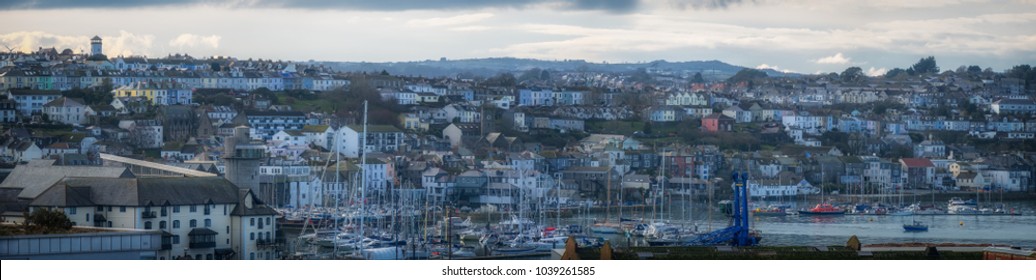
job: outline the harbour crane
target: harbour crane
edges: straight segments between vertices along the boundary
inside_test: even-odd
[[[732,212],[733,224],[726,228],[701,235],[697,238],[689,241],[684,245],[691,246],[713,246],[717,245],[750,246],[757,245],[760,238],[750,232],[748,197],[748,173],[736,171],[732,173],[734,198],[732,204]]]

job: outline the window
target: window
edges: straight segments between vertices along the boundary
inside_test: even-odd
[[[97,206],[96,212],[97,211],[104,211],[104,206]]]
[[[195,205],[190,205],[190,208],[189,209],[191,213],[193,213],[197,212],[197,206]]]
[[[265,239],[269,241],[270,239],[271,241],[271,232],[266,232],[265,235]]]
[[[173,235],[172,238],[172,244],[179,244],[180,242],[180,236],[178,235]]]
[[[166,229],[167,225],[167,222],[165,221],[160,221],[159,224],[159,229]]]
[[[149,230],[152,229],[152,222],[148,221],[147,220],[144,224],[144,228],[145,230]]]
[[[226,233],[229,234],[230,234],[230,226],[226,226]]]
[[[126,212],[126,207],[124,206],[120,206],[119,211],[122,212]]]
[[[250,218],[250,226],[255,226],[255,218]]]
[[[90,214],[88,213],[84,213],[85,219],[88,223],[90,220]]]
[[[163,207],[161,207],[160,211],[160,215],[163,217],[167,216],[167,209],[164,205]]]
[[[255,233],[253,232],[251,233],[250,234],[250,240],[255,240]]]
[[[205,205],[204,207],[203,205],[204,211],[204,215],[210,215],[211,211],[211,207],[214,207],[210,205]]]
[[[266,219],[266,224],[268,225],[272,225],[271,223],[271,219],[272,218],[268,217]]]
[[[205,219],[204,221],[204,225],[207,229],[208,228],[212,226],[212,223],[211,219]]]
[[[227,205],[223,205],[223,215],[227,215],[227,207],[228,209]]]
[[[178,220],[174,220],[172,224],[172,228],[175,229],[181,228],[180,227],[180,221]]]
[[[173,211],[171,212],[176,213],[180,213],[180,206],[173,206]]]
[[[192,218],[189,222],[189,226],[192,228],[198,227],[197,226],[197,220],[193,219]]]
[[[67,210],[68,214],[71,215],[76,215],[77,213],[77,207],[69,207]]]

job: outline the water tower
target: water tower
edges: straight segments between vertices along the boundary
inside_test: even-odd
[[[94,56],[102,55],[103,54],[102,49],[102,39],[98,36],[94,36],[91,40],[91,55]]]
[[[265,156],[265,147],[260,143],[253,143],[249,135],[250,128],[246,126],[239,126],[234,129],[234,135],[226,139],[224,145],[224,159],[225,163],[224,176],[227,180],[231,182],[240,188],[247,188],[257,193],[259,192],[259,168],[260,162]]]

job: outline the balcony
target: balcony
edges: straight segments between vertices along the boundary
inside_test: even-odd
[[[205,228],[196,228],[190,231],[188,235],[190,239],[188,246],[192,249],[210,248],[214,248],[216,244],[214,239],[218,232]]]
[[[142,213],[142,217],[145,219],[150,219],[157,218],[156,212],[154,211],[147,211]]]

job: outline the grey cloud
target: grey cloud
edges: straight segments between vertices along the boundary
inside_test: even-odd
[[[740,0],[671,0],[672,5],[678,8],[683,9],[725,9],[731,6],[741,4],[745,2],[754,3],[756,0],[746,0],[748,1]]]
[[[421,0],[417,1],[405,0],[353,0],[331,1],[305,0],[269,0],[235,1],[230,2],[211,0],[145,0],[141,1],[133,0],[11,0],[0,3],[0,9],[9,10],[36,9],[97,8],[120,8],[182,6],[202,4],[206,5],[240,7],[263,7],[313,9],[368,10],[385,11],[408,10],[437,10],[498,7],[507,8],[522,8],[533,4],[550,3],[559,3],[571,8],[579,10],[599,10],[617,13],[631,12],[639,4],[639,0],[458,0]]]

